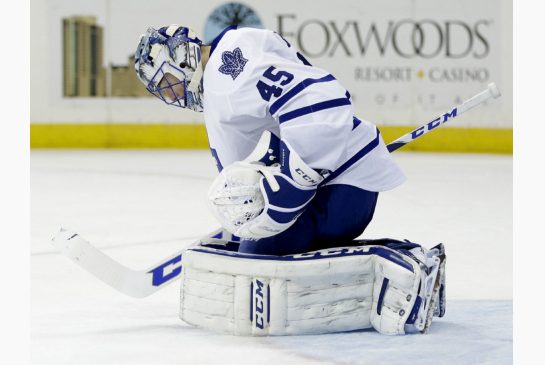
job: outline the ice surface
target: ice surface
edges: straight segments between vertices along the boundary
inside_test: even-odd
[[[233,337],[215,334],[188,326],[178,319],[178,287],[176,283],[145,299],[133,299],[118,293],[55,252],[49,241],[61,226],[73,229],[115,259],[132,268],[143,269],[217,227],[205,204],[206,191],[216,172],[212,157],[205,151],[48,151],[32,150],[31,157],[31,354],[33,364],[238,364],[254,363],[263,364],[511,364],[512,357],[512,156],[460,154],[421,154],[396,152],[395,157],[409,179],[403,186],[380,195],[375,218],[362,237],[408,238],[429,247],[439,242],[445,243],[447,254],[447,315],[435,320],[428,335],[384,336],[370,330],[330,335],[258,338]]]

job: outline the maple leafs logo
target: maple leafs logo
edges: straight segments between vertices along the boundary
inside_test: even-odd
[[[248,60],[244,58],[242,52],[238,46],[232,52],[228,51],[223,52],[221,57],[223,63],[218,70],[223,74],[230,75],[234,81],[238,75],[243,71],[244,67]]]

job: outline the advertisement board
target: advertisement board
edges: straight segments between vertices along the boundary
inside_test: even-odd
[[[167,107],[149,95],[135,77],[132,58],[139,36],[150,26],[157,27],[174,23],[190,26],[208,43],[228,25],[271,29],[279,33],[314,65],[329,71],[351,92],[356,115],[383,127],[416,126],[484,89],[491,81],[497,84],[504,97],[492,105],[474,109],[449,128],[512,130],[512,2],[507,0],[450,1],[416,0],[412,1],[346,0],[335,3],[323,0],[309,1],[273,1],[232,2],[209,0],[193,3],[159,0],[152,3],[141,0],[107,0],[91,1],[45,0],[31,2],[31,121],[32,125],[75,124],[168,124],[203,124],[202,115],[173,107]]]

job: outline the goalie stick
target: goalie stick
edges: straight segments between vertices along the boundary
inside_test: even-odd
[[[66,229],[61,228],[59,233],[52,240],[52,244],[59,251],[96,277],[120,292],[132,297],[139,298],[145,297],[166,286],[177,279],[181,272],[181,260],[184,249],[179,250],[146,270],[134,270],[127,267],[114,260],[76,233]],[[195,243],[199,243],[204,239],[222,242],[227,242],[218,238],[223,237],[223,229],[218,229]]]
[[[180,250],[145,270],[134,270],[127,267],[114,260],[74,232],[61,228],[59,233],[52,239],[52,244],[63,254],[92,274],[115,289],[129,296],[139,298],[148,296],[179,278],[182,270],[181,261],[184,249]],[[452,118],[458,116],[492,98],[498,98],[501,94],[493,82],[488,88],[433,120],[410,132],[387,145],[388,151],[392,152],[422,136],[430,131],[439,127]],[[218,229],[193,244],[199,244],[205,239],[208,243],[214,241],[224,243],[232,236],[222,229]]]
[[[390,153],[398,149],[411,142],[432,130],[442,125],[451,119],[466,112],[467,111],[481,104],[491,98],[497,98],[502,96],[494,82],[488,85],[487,89],[475,95],[461,104],[452,108],[452,110],[439,116],[431,121],[400,137],[387,145],[388,150]]]

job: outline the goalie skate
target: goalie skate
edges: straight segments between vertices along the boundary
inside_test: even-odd
[[[426,278],[426,283],[433,284],[430,288],[425,288],[425,299],[426,305],[424,307],[427,311],[426,313],[424,326],[420,333],[427,333],[431,325],[433,317],[436,316],[442,317],[445,313],[446,300],[445,295],[445,275],[446,257],[443,244],[440,244],[429,250],[436,255],[432,258],[439,262],[433,267],[432,272],[433,273]]]
[[[440,283],[437,304],[435,308],[434,315],[438,317],[443,317],[445,313],[446,307],[446,279],[445,281],[446,273],[445,269],[446,261],[446,257],[444,251],[444,247],[441,243],[440,245],[434,247],[433,249],[439,250],[439,255],[443,257],[440,266]]]
[[[412,333],[416,332],[427,333],[431,325],[432,320],[435,315],[441,317],[444,315],[446,302],[445,297],[445,270],[446,258],[443,244],[440,244],[428,250],[418,247],[410,250],[406,253],[419,263],[422,271],[420,286],[418,290],[418,299],[413,309],[409,320],[405,326],[406,333]]]

